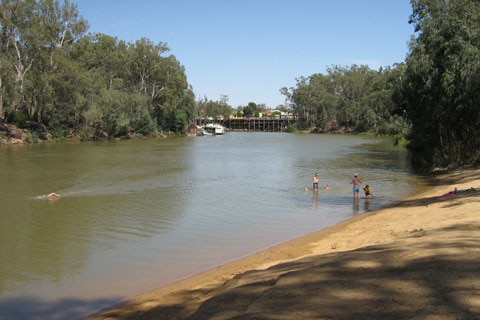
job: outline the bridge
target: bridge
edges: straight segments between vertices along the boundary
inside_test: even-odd
[[[292,116],[284,116],[280,117],[273,117],[259,118],[251,117],[247,118],[241,117],[234,117],[226,119],[220,120],[213,121],[226,127],[228,131],[248,131],[271,132],[283,132],[288,130],[288,126],[296,122],[296,118]],[[202,119],[197,119],[196,124],[202,126],[206,121]]]

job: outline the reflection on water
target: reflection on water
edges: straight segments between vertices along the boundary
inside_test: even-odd
[[[360,201],[358,200],[353,200],[353,209],[352,211],[354,216],[359,214],[360,212]]]
[[[408,195],[422,185],[421,179],[411,174],[406,151],[392,148],[393,142],[360,137],[320,135],[300,135],[276,133],[228,133],[223,136],[155,140],[70,144],[50,144],[2,147],[0,151],[0,199],[2,203],[0,231],[0,318],[7,318],[19,311],[18,306],[27,297],[37,305],[43,303],[49,306],[62,305],[62,309],[71,311],[57,318],[71,318],[76,307],[82,306],[80,314],[103,307],[115,300],[149,288],[154,284],[166,283],[324,227],[383,206]],[[370,184],[376,199],[353,201],[350,180],[353,172],[359,172],[364,184]],[[321,187],[328,183],[330,190],[321,189],[315,195],[311,190],[311,177],[319,171]],[[38,198],[49,192],[58,192],[62,197],[54,202]],[[77,301],[68,308],[58,301]]]
[[[365,199],[364,204],[364,211],[366,212],[370,210],[370,199]]]
[[[318,207],[319,200],[319,196],[317,192],[313,192],[313,196],[312,194],[313,199],[313,203],[314,207]]]

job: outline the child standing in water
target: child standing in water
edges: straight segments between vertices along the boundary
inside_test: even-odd
[[[370,196],[372,198],[374,197],[370,190],[370,188],[368,184],[363,188],[363,189],[365,193],[365,197],[368,198]]]

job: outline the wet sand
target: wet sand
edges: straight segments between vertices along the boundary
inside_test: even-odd
[[[366,214],[223,265],[169,285],[151,289],[86,319],[92,320],[109,319],[407,319],[480,319],[480,169],[453,172],[432,178],[432,187],[426,192],[393,204],[387,208]],[[462,191],[454,195],[448,193],[456,188]],[[472,186],[477,191],[469,191]]]

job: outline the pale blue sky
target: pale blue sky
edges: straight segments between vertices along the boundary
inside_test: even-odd
[[[81,15],[91,24],[88,32],[105,34],[130,42],[146,37],[155,43],[166,42],[171,51],[185,68],[188,81],[193,87],[197,100],[205,96],[211,100],[220,100],[221,95],[227,95],[231,106],[245,106],[250,102],[263,103],[272,108],[284,103],[284,96],[278,91],[283,87],[295,87],[297,77],[307,77],[315,73],[325,73],[327,68],[333,66],[369,65],[373,69],[404,61],[408,52],[408,43],[414,29],[408,22],[411,11],[410,0],[199,0],[70,0],[76,4]]]

